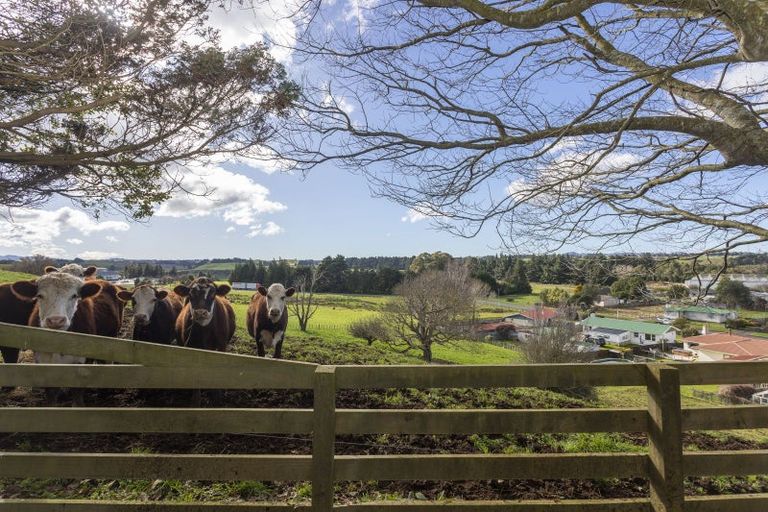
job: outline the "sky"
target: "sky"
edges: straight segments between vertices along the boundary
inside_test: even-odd
[[[193,168],[185,181],[185,188],[194,190],[213,186],[212,194],[204,198],[179,193],[157,209],[154,218],[140,223],[119,216],[107,214],[96,220],[64,199],[55,199],[38,209],[16,209],[5,218],[0,217],[0,254],[28,255],[42,253],[53,257],[93,259],[112,258],[190,259],[240,257],[262,259],[285,258],[321,258],[327,255],[342,254],[348,256],[409,255],[440,250],[459,256],[489,254],[502,250],[502,241],[493,226],[488,226],[472,239],[461,238],[439,229],[425,216],[373,195],[364,176],[330,166],[316,168],[306,176],[281,171],[279,164],[241,160],[216,162]],[[269,38],[289,47],[297,34],[282,10],[283,2],[275,2],[276,8],[243,9],[235,2],[212,12],[210,25],[220,30],[223,47],[231,48]],[[370,0],[336,0],[338,16],[334,23],[354,24],[365,29],[364,8]],[[312,74],[313,70],[294,63],[290,50],[276,46],[272,53],[295,76]],[[624,249],[640,251],[658,249],[652,246],[639,244]],[[590,246],[566,247],[561,250],[590,251]],[[733,75],[738,83],[740,68]],[[761,69],[760,75],[768,75],[768,69]]]
[[[363,256],[372,255],[410,255],[441,250],[457,255],[477,255],[495,252],[501,244],[495,232],[490,231],[472,239],[460,238],[438,230],[422,215],[382,199],[373,197],[363,176],[329,166],[316,169],[307,176],[280,171],[276,165],[239,161],[224,161],[193,169],[185,184],[188,189],[205,185],[214,187],[212,194],[206,198],[178,194],[157,209],[154,218],[139,223],[118,215],[106,214],[95,220],[67,200],[55,199],[37,209],[14,209],[6,218],[0,217],[0,255],[19,255],[44,254],[52,257],[94,259],[117,257],[128,258],[208,258],[245,257],[261,259],[286,258],[321,258],[327,255]],[[257,10],[241,9],[236,3],[227,10],[217,9],[211,14],[211,25],[220,30],[223,47],[230,48],[263,40],[264,36],[289,45],[296,34],[292,24],[267,6]],[[360,23],[362,14],[358,0],[340,0],[338,23]],[[293,73],[306,72],[295,68],[289,50],[276,47],[272,54]]]

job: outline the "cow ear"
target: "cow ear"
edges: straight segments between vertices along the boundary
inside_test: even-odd
[[[89,277],[95,274],[97,270],[97,267],[93,266],[90,266],[85,269],[83,274],[85,278],[86,277]]]
[[[13,294],[22,300],[30,300],[35,298],[38,292],[38,287],[36,282],[32,281],[19,281],[11,284],[11,290]]]
[[[130,301],[133,295],[133,292],[125,290],[120,290],[117,295],[119,299],[125,302]]]
[[[189,295],[190,289],[190,288],[184,285],[179,285],[174,288],[174,293],[182,297],[186,297]]]
[[[56,272],[60,271],[59,270],[57,267],[51,266],[46,266],[44,269],[44,273],[46,274]]]
[[[257,289],[258,293],[263,296],[266,296],[267,294],[267,289],[263,286],[259,286]]]
[[[220,284],[216,289],[216,295],[220,296],[224,296],[228,294],[231,290],[231,286],[230,286],[226,284]]]
[[[155,292],[155,295],[156,299],[161,300],[165,299],[167,297],[168,293],[166,290],[159,290]]]
[[[286,290],[286,295],[287,297],[291,297],[295,292],[295,288],[291,287],[287,289]]]
[[[80,290],[79,294],[82,299],[85,299],[96,295],[101,292],[102,288],[99,283],[90,282],[83,285]]]

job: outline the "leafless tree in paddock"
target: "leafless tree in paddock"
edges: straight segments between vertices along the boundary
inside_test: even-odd
[[[309,322],[316,312],[318,308],[314,295],[316,286],[323,278],[324,273],[316,264],[308,271],[297,277],[294,286],[296,291],[289,303],[289,309],[293,315],[297,318],[301,331],[305,332]]]
[[[654,241],[664,251],[727,251],[768,240],[768,36],[768,8],[764,2],[743,0],[501,0],[418,0],[411,2],[387,0],[362,7],[356,27],[331,22],[332,8],[318,2],[307,3],[311,20],[299,43],[298,54],[310,62],[322,58],[330,72],[314,90],[307,88],[305,110],[283,134],[284,153],[303,171],[331,161],[365,173],[377,192],[463,236],[474,236],[486,223],[496,227],[507,246],[529,252],[587,243],[599,249],[640,241]]]
[[[391,330],[391,338],[389,343],[406,351],[414,349],[420,350],[425,361],[432,362],[432,344],[447,343],[454,340],[467,337],[471,324],[474,320],[478,300],[489,293],[485,285],[470,277],[469,270],[465,265],[453,263],[446,266],[446,270],[429,270],[408,278],[395,289],[396,296],[385,306],[384,317]]]
[[[589,354],[585,353],[579,349],[579,342],[582,336],[581,330],[577,324],[571,319],[575,317],[575,311],[565,307],[559,310],[557,317],[545,319],[541,317],[534,322],[531,333],[522,344],[522,350],[527,362],[532,363],[567,363],[582,362],[589,359]]]

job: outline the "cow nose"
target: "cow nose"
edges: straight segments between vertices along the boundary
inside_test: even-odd
[[[147,315],[143,314],[136,314],[134,317],[136,322],[141,323],[146,323],[148,320]]]
[[[195,309],[193,312],[193,316],[197,318],[204,318],[208,315],[208,311],[204,309]]]
[[[270,316],[278,316],[280,312],[278,309],[271,309],[270,312]]]
[[[60,329],[64,328],[67,322],[66,317],[62,316],[50,316],[45,319],[45,327],[52,329]]]

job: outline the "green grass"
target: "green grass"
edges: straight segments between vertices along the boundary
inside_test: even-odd
[[[5,270],[0,270],[0,283],[10,283],[21,280],[26,280],[35,279],[40,276],[20,272],[16,272]]]
[[[565,284],[561,285],[553,284],[548,284],[532,282],[531,284],[532,292],[529,294],[517,294],[504,296],[500,298],[510,303],[510,305],[519,309],[524,309],[532,307],[541,302],[540,297],[540,293],[545,289],[557,288],[566,290],[569,294],[573,293],[575,286]]]
[[[208,263],[198,266],[194,268],[183,271],[184,272],[210,271],[232,271],[236,264],[233,262],[221,262],[217,263]]]

